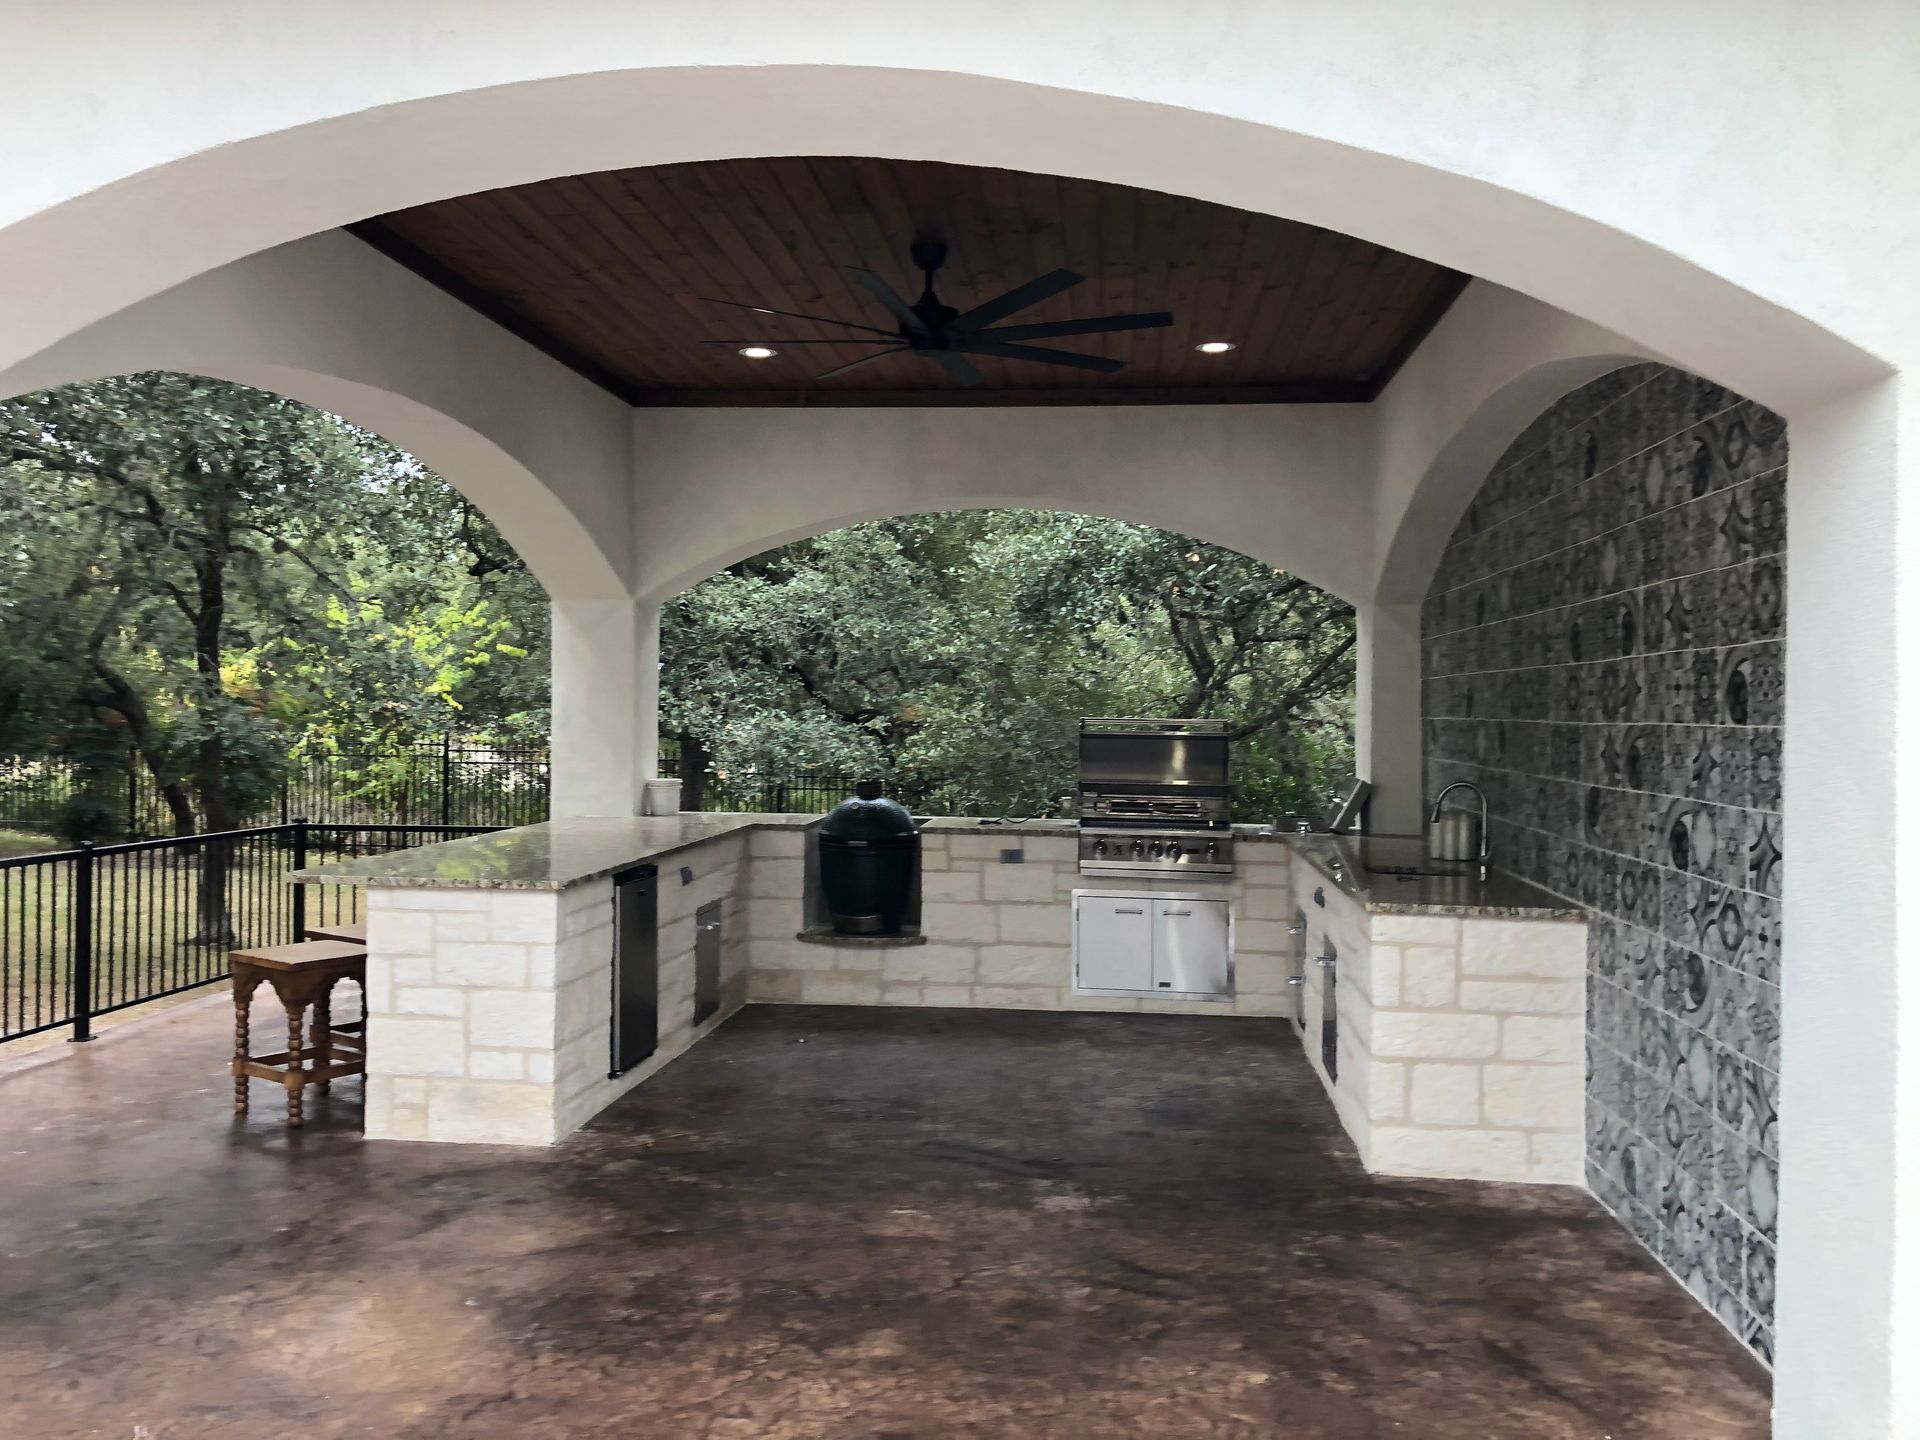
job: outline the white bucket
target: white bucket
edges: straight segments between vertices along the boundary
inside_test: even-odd
[[[644,789],[644,810],[647,815],[656,816],[679,815],[682,780],[675,778],[657,778],[646,781]]]

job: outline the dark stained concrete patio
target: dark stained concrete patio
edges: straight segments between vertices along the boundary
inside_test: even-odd
[[[291,1138],[265,1085],[246,1126],[228,1125],[227,1008],[216,1002],[131,1027],[0,1081],[0,1434],[9,1437],[479,1437],[815,1437],[931,1440],[1156,1437],[1712,1440],[1766,1435],[1766,1375],[1583,1195],[1512,1187],[1372,1180],[1360,1170],[1284,1021],[756,1006],[553,1152],[362,1142],[355,1081],[340,1085],[309,1132]]]

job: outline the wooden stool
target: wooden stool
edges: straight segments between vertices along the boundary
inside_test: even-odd
[[[331,990],[341,979],[353,979],[364,988],[366,953],[365,944],[328,939],[230,952],[236,1013],[233,1065],[236,1113],[247,1113],[249,1078],[269,1079],[286,1086],[289,1129],[303,1124],[303,1091],[307,1085],[318,1085],[325,1094],[334,1078],[365,1074],[364,1038],[350,1030],[334,1028],[331,1019]],[[287,1051],[255,1056],[249,1053],[250,1013],[253,994],[263,980],[272,986],[289,1018]],[[310,1046],[302,1033],[307,1006],[315,1008]]]

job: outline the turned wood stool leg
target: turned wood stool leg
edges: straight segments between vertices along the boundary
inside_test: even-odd
[[[312,1031],[314,1044],[316,1070],[323,1078],[318,1081],[318,1089],[323,1094],[330,1094],[330,1080],[324,1078],[332,1059],[331,994],[335,979],[330,977],[322,983],[316,998]]]
[[[236,980],[234,991],[235,1016],[234,1083],[234,1110],[241,1115],[247,1114],[249,1101],[249,1077],[244,1068],[250,1056],[250,1010],[252,998],[252,987]]]
[[[288,1055],[285,1079],[288,1099],[288,1128],[300,1128],[303,1123],[303,1094],[306,1075],[300,1053],[302,1046],[302,1021],[305,1009],[304,1001],[287,1004],[288,1030]]]

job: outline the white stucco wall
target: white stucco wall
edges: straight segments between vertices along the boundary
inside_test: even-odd
[[[16,364],[96,321],[231,261],[371,213],[514,181],[621,165],[750,154],[860,153],[1007,166],[1145,186],[1324,224],[1493,279],[1769,404],[1793,427],[1786,818],[1798,846],[1787,884],[1787,1032],[1777,1434],[1826,1440],[1920,1434],[1920,1367],[1910,1363],[1920,1309],[1919,987],[1896,964],[1920,945],[1920,642],[1920,411],[1890,374],[1920,366],[1920,191],[1908,182],[1920,132],[1920,14],[1898,0],[1859,0],[1813,13],[1786,0],[1670,6],[1590,0],[1307,6],[986,0],[955,25],[951,12],[860,0],[763,0],[619,7],[583,0],[387,6],[316,0],[285,20],[229,0],[73,5],[27,0],[0,12],[0,47],[16,57],[0,151],[0,368]],[[459,385],[348,379],[313,389],[297,364],[284,385],[413,444],[407,428],[465,412],[448,389],[492,393],[498,416],[462,428],[487,439],[470,453],[415,447],[465,487],[504,453],[559,492],[575,484],[572,465],[530,453],[556,413],[506,399],[546,393],[460,369],[457,336],[440,343]],[[1380,437],[1386,474],[1428,476],[1400,508],[1426,530],[1474,451],[1514,419],[1467,388],[1420,423]],[[603,478],[572,494],[559,551],[627,581],[616,550],[632,532]],[[1397,491],[1373,507],[1375,555],[1419,555],[1422,545],[1393,519]],[[1419,567],[1409,559],[1359,600],[1398,605]],[[595,726],[630,725],[639,659]],[[542,523],[507,533],[534,560]],[[1580,353],[1552,377],[1578,383]],[[397,322],[380,346],[407,345]]]
[[[1495,285],[1479,281],[1468,288],[1372,406],[1375,441],[1372,595],[1383,604],[1417,604],[1423,600],[1448,538],[1495,462],[1521,430],[1561,395],[1622,365],[1656,357],[1620,335]]]
[[[1366,590],[1371,572],[1372,417],[1368,406],[1201,406],[1003,408],[999,409],[641,409],[634,412],[636,574],[643,592],[663,599],[733,562],[782,542],[880,516],[995,506],[1057,509],[1111,516],[1186,533],[1240,550],[1349,598]]]

